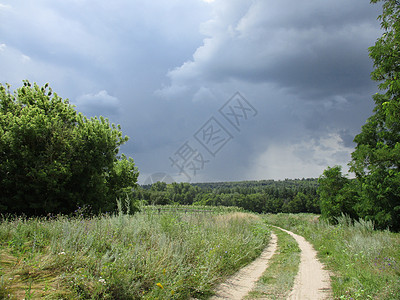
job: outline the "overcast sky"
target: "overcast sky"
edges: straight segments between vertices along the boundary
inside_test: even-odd
[[[45,0],[0,0],[0,83],[11,83],[13,89],[20,87],[24,78],[43,86],[47,81],[59,96],[69,99],[80,111],[89,116],[103,115],[122,126],[122,131],[131,138],[120,150],[134,159],[139,170],[141,184],[154,173],[168,174],[176,181],[204,182],[318,177],[327,166],[342,165],[346,171],[354,146],[353,139],[372,112],[373,102],[371,95],[377,92],[376,83],[369,79],[373,66],[367,51],[381,34],[378,16],[381,10],[379,5],[370,4],[368,0],[207,0],[119,0],[109,1],[71,0],[67,1]]]

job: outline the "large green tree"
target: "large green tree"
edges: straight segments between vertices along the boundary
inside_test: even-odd
[[[357,200],[357,197],[353,187],[354,183],[349,179],[342,175],[341,168],[339,165],[331,168],[329,167],[325,170],[318,180],[319,186],[317,191],[320,196],[320,202],[321,216],[326,219],[332,222],[335,222],[337,217],[339,217],[343,214],[355,218],[356,216],[355,208]]]
[[[115,208],[116,198],[129,196],[137,181],[138,173],[132,159],[125,156],[118,156],[119,147],[129,139],[123,136],[119,126],[116,126],[103,117],[89,119],[76,111],[74,107],[54,93],[46,84],[43,88],[24,80],[24,85],[12,93],[9,86],[0,85],[0,211],[8,213],[24,213],[29,215],[51,213],[68,213],[83,205],[90,205],[94,211],[105,211]]]
[[[381,92],[373,96],[375,103],[374,114],[368,119],[361,132],[355,137],[356,149],[352,154],[351,171],[355,173],[359,182],[359,190],[361,202],[358,212],[360,216],[374,221],[381,228],[388,227],[395,230],[400,230],[400,17],[400,0],[384,0],[383,5],[383,12],[379,17],[383,34],[369,50],[370,56],[374,62],[374,70],[371,74],[372,79],[379,82],[379,88]],[[379,0],[371,0],[372,3],[382,2]]]

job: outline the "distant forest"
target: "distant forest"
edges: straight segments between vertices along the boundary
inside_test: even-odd
[[[320,208],[319,197],[317,193],[318,179],[314,178],[307,179],[296,179],[292,180],[288,179],[279,181],[272,180],[229,182],[199,183],[175,183],[167,184],[163,182],[157,182],[151,185],[144,185],[135,190],[134,194],[134,198],[138,199],[145,204],[158,205],[169,205],[173,204],[190,205],[231,206],[235,206],[243,208],[249,211],[260,213],[277,213],[281,212],[294,213],[306,212],[315,213],[320,213]]]

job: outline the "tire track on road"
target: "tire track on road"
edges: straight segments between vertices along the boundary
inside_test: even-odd
[[[275,227],[291,235],[297,242],[301,251],[299,271],[295,279],[294,287],[289,295],[288,299],[293,300],[310,300],[331,299],[331,289],[329,272],[325,270],[323,264],[317,259],[317,252],[309,242],[305,240],[305,238],[290,231],[277,227]]]
[[[217,288],[216,295],[209,299],[214,300],[227,299],[234,300],[239,300],[246,296],[253,288],[255,284],[262,275],[267,268],[270,259],[275,253],[277,249],[277,236],[273,233],[271,233],[271,239],[270,243],[258,258],[250,264],[240,270]]]

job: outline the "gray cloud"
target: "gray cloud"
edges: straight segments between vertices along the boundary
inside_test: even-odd
[[[219,6],[215,10],[216,16],[204,25],[203,33],[209,35],[195,52],[192,59],[169,73],[171,80],[171,90],[176,86],[182,88],[197,81],[220,82],[234,78],[251,82],[271,82],[305,96],[314,98],[346,92],[352,92],[356,89],[360,90],[369,84],[369,74],[372,65],[367,52],[367,48],[379,33],[376,20],[377,10],[366,3],[355,1],[350,5],[344,1],[332,1],[328,3],[319,1],[310,1],[305,4],[296,5],[291,1],[280,1],[279,4],[268,1],[252,1],[250,7],[242,5],[233,6],[235,13],[226,13]],[[216,5],[226,6],[225,0]]]
[[[121,106],[120,102],[116,97],[109,95],[107,91],[103,90],[96,93],[91,93],[82,95],[77,98],[72,104],[76,105],[78,110],[81,111],[88,116],[98,116],[103,114],[106,116],[110,116],[114,117],[119,114],[121,110]]]
[[[39,0],[34,3],[3,0],[0,4],[0,83],[10,82],[15,89],[25,78],[43,85],[46,81],[60,96],[70,99],[84,114],[105,116],[122,125],[123,132],[132,138],[121,150],[134,158],[144,178],[154,172],[179,173],[171,164],[169,158],[186,141],[191,141],[198,151],[204,151],[192,136],[211,116],[219,117],[218,110],[236,91],[240,91],[258,111],[257,116],[245,123],[239,132],[221,119],[235,137],[197,175],[194,181],[231,180],[319,176],[326,165],[335,164],[345,165],[354,146],[351,140],[371,113],[373,102],[370,97],[376,90],[376,84],[368,78],[373,66],[367,50],[380,35],[378,16],[380,8],[363,0],[310,1],[302,2],[292,0],[272,1],[218,0],[208,3],[201,0],[144,1],[136,0],[97,1],[95,6],[88,0],[61,2]]]

